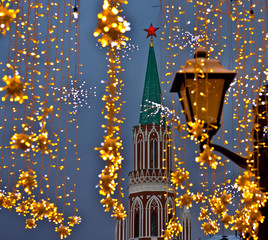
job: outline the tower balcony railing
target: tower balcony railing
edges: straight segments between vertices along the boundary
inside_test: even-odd
[[[172,171],[164,169],[139,169],[141,170],[131,171],[129,174],[129,186],[132,185],[142,183],[170,183],[170,176]]]

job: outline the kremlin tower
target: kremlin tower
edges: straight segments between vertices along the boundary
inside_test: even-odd
[[[151,38],[151,42],[148,59],[141,109],[138,125],[133,128],[133,170],[129,174],[129,208],[127,220],[122,221],[118,221],[116,227],[115,240],[163,240],[162,235],[167,223],[174,214],[171,209],[175,209],[174,196],[169,177],[172,170],[172,150],[169,144],[169,128],[166,124],[159,111],[156,113],[151,107],[153,103],[161,104],[161,91],[154,48],[152,38],[158,28],[154,28],[151,24],[150,28],[145,30]],[[185,226],[182,234],[174,239],[185,240],[191,240],[191,217],[189,211],[183,211],[180,222]]]

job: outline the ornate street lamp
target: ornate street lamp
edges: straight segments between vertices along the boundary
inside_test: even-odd
[[[203,145],[206,144],[213,148],[227,157],[241,167],[245,169],[258,169],[260,177],[260,189],[265,192],[268,192],[268,150],[265,143],[268,143],[267,123],[268,119],[268,86],[265,86],[258,97],[256,106],[254,106],[255,118],[254,122],[253,137],[255,139],[253,143],[253,152],[251,156],[245,157],[239,155],[221,146],[211,143],[211,139],[216,133],[220,126],[220,122],[225,94],[234,78],[236,73],[225,69],[218,60],[208,59],[206,50],[202,49],[197,49],[195,53],[194,58],[187,61],[184,68],[177,72],[170,91],[178,93],[184,111],[185,117],[190,129],[193,125],[190,123],[201,123],[202,131],[208,135],[205,140],[200,138],[200,150],[203,151]],[[265,216],[265,221],[260,225],[258,235],[260,240],[267,239],[268,220],[268,205],[261,208],[262,215]],[[258,166],[253,166],[251,162],[259,162]]]
[[[178,93],[184,111],[185,117],[190,129],[192,128],[189,124],[199,121],[203,126],[203,132],[209,134],[205,144],[209,144],[215,150],[223,154],[232,160],[242,168],[247,168],[247,162],[249,159],[232,152],[221,146],[209,142],[216,133],[220,126],[220,122],[223,106],[225,94],[234,78],[236,74],[232,71],[225,69],[219,61],[214,59],[207,59],[207,51],[201,48],[195,50],[194,59],[186,61],[185,67],[177,72],[170,91]],[[203,151],[203,146],[204,142],[201,142],[200,147],[201,151]]]
[[[192,122],[201,121],[204,125],[204,131],[206,131],[210,138],[215,134],[220,126],[220,122],[224,99],[225,94],[234,78],[236,74],[232,71],[225,69],[218,60],[207,58],[207,51],[198,47],[195,53],[194,58],[187,61],[183,70],[179,70],[176,74],[174,81],[171,88],[171,92],[178,92],[185,115],[187,123]]]

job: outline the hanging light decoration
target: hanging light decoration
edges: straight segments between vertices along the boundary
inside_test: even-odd
[[[267,53],[267,21],[265,21],[265,1],[256,2],[252,1],[225,1],[215,4],[211,2],[195,2],[187,1],[183,5],[178,2],[171,2],[160,1],[161,8],[165,10],[163,23],[162,36],[164,48],[163,55],[162,83],[165,90],[163,94],[168,91],[178,63],[178,68],[185,64],[190,68],[194,69],[195,78],[189,84],[189,72],[182,70],[176,73],[185,79],[185,85],[180,88],[179,100],[183,105],[183,109],[175,104],[176,100],[171,96],[171,106],[170,111],[174,113],[170,122],[175,123],[177,118],[181,124],[188,124],[187,132],[180,129],[178,140],[172,139],[179,144],[174,147],[174,157],[175,168],[172,178],[175,185],[176,181],[175,176],[180,176],[182,169],[187,170],[187,152],[192,151],[186,142],[187,136],[201,145],[201,154],[195,159],[199,164],[199,186],[192,186],[197,193],[193,195],[193,201],[201,204],[199,220],[203,222],[201,227],[206,234],[216,234],[220,229],[220,221],[224,227],[240,231],[245,239],[263,239],[267,235],[262,235],[264,230],[260,225],[267,207],[263,207],[267,199],[266,194],[259,189],[267,180],[259,177],[259,173],[264,176],[264,164],[261,149],[267,148],[267,143],[263,139],[267,134],[258,127],[256,123],[267,125],[267,119],[262,113],[267,110],[255,105],[253,117],[252,104],[253,100],[260,91],[260,85],[267,85],[267,78],[264,70]],[[206,85],[198,83],[199,79],[210,80],[210,74],[217,72],[204,61],[185,61],[191,57],[191,48],[200,46],[208,51],[208,60],[217,59],[230,69],[234,69],[236,75],[228,91],[226,87],[221,96],[216,96],[221,92],[214,82]],[[244,172],[240,169],[237,177],[236,173],[233,169],[233,178],[226,175],[231,167],[226,158],[217,156],[215,152],[214,144],[210,145],[211,135],[217,132],[218,132],[214,139],[241,154],[246,155],[244,165],[249,171]],[[228,98],[222,101],[222,107],[226,104],[228,114],[216,121],[217,114],[221,113],[221,108],[214,108],[218,111],[207,117],[203,118],[208,112],[211,105],[216,106],[218,99],[225,96],[225,91]],[[231,185],[234,192],[241,194],[241,198],[233,199],[225,187]],[[254,135],[259,128],[259,137],[252,145],[251,127],[253,121],[254,125]],[[183,193],[177,186],[176,194],[178,203],[181,205]],[[214,88],[217,93],[210,96],[207,96],[213,92],[206,89]],[[164,95],[163,105],[167,106],[168,97]],[[177,124],[172,124],[172,131],[177,130]],[[186,115],[186,121],[184,121],[179,113]],[[190,172],[189,178],[184,181],[193,181]],[[208,101],[201,101],[205,97],[212,98]],[[232,124],[232,130],[225,124]],[[250,180],[246,180],[249,174],[251,173]],[[194,26],[188,26],[194,20]],[[252,160],[253,155],[260,156]],[[237,212],[230,211],[237,207]],[[229,115],[233,116],[231,121]],[[179,43],[174,40],[179,39]]]
[[[1,106],[1,154],[0,189],[6,189],[0,191],[0,203],[3,208],[15,209],[18,214],[25,217],[25,228],[31,229],[36,228],[38,221],[46,220],[56,225],[55,231],[60,234],[61,238],[67,237],[74,226],[80,223],[81,219],[77,212],[76,201],[76,177],[78,169],[78,149],[77,145],[78,117],[78,111],[73,111],[68,104],[62,105],[63,94],[59,93],[61,97],[56,97],[56,88],[70,87],[72,83],[75,90],[79,84],[79,36],[79,21],[73,21],[73,6],[66,1],[60,2],[52,0],[39,3],[24,4],[18,1],[12,1],[12,8],[21,10],[8,10],[9,4],[4,7],[2,0],[0,7],[0,31],[4,34],[10,34],[11,41],[8,51],[8,58],[7,68],[2,70],[7,72],[1,77],[6,85],[0,88],[3,102]],[[41,36],[37,29],[45,23],[47,33]],[[9,28],[9,24],[15,20],[15,28]],[[76,137],[72,139],[68,131],[76,133]],[[84,84],[78,88],[82,94]],[[79,9],[79,2],[75,2],[76,8]],[[81,104],[80,99],[76,99],[77,104]],[[70,210],[73,210],[73,214],[69,214]],[[62,81],[67,78],[67,82]]]
[[[77,20],[79,16],[77,4],[77,0],[75,0],[75,4],[73,9],[73,13],[74,19],[76,19]]]
[[[19,11],[19,9],[15,10],[11,9],[8,9],[8,8],[10,4],[8,2],[4,7],[4,0],[1,0],[0,5],[0,33],[2,33],[5,37],[6,35],[6,31],[9,31],[10,29],[9,24],[15,19],[17,14]]]
[[[105,47],[109,45],[114,46],[118,47],[116,48],[121,48],[121,46],[126,46],[126,41],[130,40],[124,34],[128,31],[130,30],[130,24],[121,16],[119,16],[120,10],[119,11],[116,3],[111,6],[111,5],[108,0],[104,0],[103,5],[103,12],[98,14],[98,25],[94,33],[94,36],[97,37],[101,35],[99,39],[98,40],[102,45],[102,47]],[[118,5],[120,2],[120,0],[119,2],[118,0]],[[126,3],[124,2],[126,1],[121,1],[122,2]]]
[[[130,30],[129,23],[118,14],[122,11],[119,10],[121,3],[127,4],[127,1],[112,1],[104,0],[103,5],[103,12],[98,14],[98,25],[94,33],[94,37],[101,35],[98,40],[102,45],[102,47],[110,46],[107,55],[109,63],[109,68],[108,72],[109,80],[106,90],[107,94],[104,95],[102,99],[105,103],[105,106],[102,114],[105,114],[105,119],[107,119],[107,124],[103,124],[102,127],[105,128],[106,135],[104,137],[104,141],[99,148],[94,148],[99,151],[101,158],[106,161],[106,165],[99,176],[99,192],[103,197],[100,202],[102,203],[106,211],[113,209],[111,216],[118,220],[123,220],[126,216],[126,212],[123,205],[119,200],[123,197],[122,188],[118,183],[122,180],[118,178],[118,172],[121,168],[123,157],[121,156],[122,146],[122,141],[120,137],[120,126],[124,120],[121,116],[121,108],[122,104],[121,95],[123,84],[121,77],[121,73],[123,70],[121,66],[121,54],[118,53],[129,39],[123,34]],[[114,198],[117,189],[118,198]]]
[[[7,67],[13,70],[13,77],[5,75],[2,79],[6,84],[6,86],[0,88],[0,91],[2,91],[6,90],[6,94],[3,98],[2,96],[2,101],[5,101],[8,96],[10,96],[10,101],[18,101],[19,103],[23,103],[24,101],[24,100],[28,99],[28,96],[24,94],[23,93],[24,88],[23,84],[20,79],[21,79],[21,76],[15,72],[13,67],[9,64],[7,64]]]

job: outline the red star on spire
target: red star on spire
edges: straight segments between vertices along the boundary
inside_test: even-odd
[[[149,29],[144,29],[144,32],[145,30],[148,34],[147,33],[147,38],[151,36],[151,37],[154,36],[156,37],[156,33],[155,32],[160,28],[154,28],[152,24],[151,24]]]

